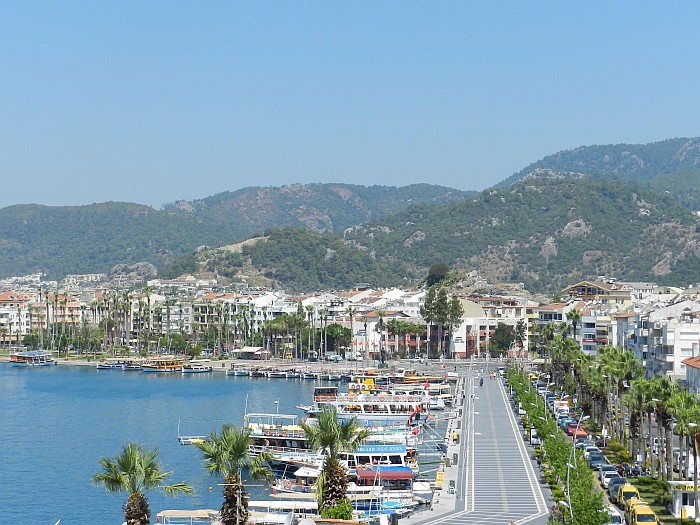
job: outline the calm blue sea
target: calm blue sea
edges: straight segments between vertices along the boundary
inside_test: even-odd
[[[171,499],[155,491],[148,494],[153,522],[158,511],[165,509],[221,508],[220,480],[205,473],[198,448],[178,444],[178,422],[181,421],[182,434],[205,434],[220,428],[225,421],[241,425],[247,401],[249,412],[273,412],[301,414],[294,406],[311,401],[313,386],[311,381],[228,377],[224,374],[164,375],[94,369],[90,367],[58,366],[28,369],[0,363],[0,523],[34,525],[53,525],[60,519],[62,525],[120,525],[123,521],[122,505],[126,499],[126,494],[108,494],[90,484],[90,477],[99,471],[98,458],[115,456],[130,439],[148,447],[158,447],[164,469],[175,471],[171,481],[184,481],[195,487],[196,495]]]

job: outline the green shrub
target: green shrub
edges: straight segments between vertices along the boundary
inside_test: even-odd
[[[352,519],[352,515],[353,509],[351,501],[347,498],[346,498],[337,505],[333,507],[327,508],[321,510],[321,517],[324,519],[341,519],[348,520]]]

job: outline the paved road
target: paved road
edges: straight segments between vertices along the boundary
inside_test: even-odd
[[[437,492],[431,509],[400,520],[401,525],[443,524],[447,525],[486,524],[508,525],[512,520],[519,524],[545,525],[548,517],[548,502],[538,479],[538,474],[524,442],[501,380],[485,378],[483,387],[478,386],[478,375],[470,372],[465,380],[464,417],[457,421],[454,429],[460,433],[460,444],[449,446],[448,457],[458,454],[458,465],[445,468],[445,489]],[[451,480],[455,483],[456,493],[452,496],[447,489]]]

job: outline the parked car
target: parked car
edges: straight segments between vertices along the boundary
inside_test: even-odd
[[[587,447],[591,446],[595,446],[595,444],[592,440],[585,438],[583,439],[578,439],[576,442],[575,447],[578,449],[584,449]]]
[[[607,488],[611,482],[613,480],[622,478],[619,474],[619,473],[615,471],[616,472],[606,472],[603,476],[602,484],[604,488]]]
[[[625,501],[625,505],[624,516],[627,523],[631,523],[632,514],[635,508],[640,507],[648,507],[648,503],[642,499],[638,497],[631,497]]]
[[[605,464],[607,465],[602,465],[599,472],[599,480],[602,484],[603,476],[606,472],[611,471],[617,472],[619,468],[615,465],[609,464]]]
[[[566,427],[566,432],[569,436],[573,436],[578,432],[583,431],[584,435],[587,435],[584,427],[580,426],[578,421],[574,420],[574,421],[568,423]]]
[[[590,468],[594,470],[598,470],[603,465],[607,464],[606,458],[601,454],[593,454],[589,456],[588,463]]]
[[[609,484],[607,489],[609,500],[613,503],[617,503],[618,488],[628,483],[625,477],[619,477],[621,478],[612,479]]]
[[[608,514],[609,518],[605,525],[618,525],[622,524],[623,520],[622,514],[616,509],[612,506],[606,506],[604,510]]]
[[[639,525],[658,524],[659,521],[656,515],[649,505],[643,504],[636,505],[632,508],[627,521],[629,525]]]
[[[639,498],[639,492],[635,486],[628,483],[619,487],[616,502],[620,508],[624,508],[625,503],[631,498]]]
[[[596,446],[595,445],[591,446],[585,447],[583,452],[584,458],[588,459],[589,455],[594,452],[599,453],[601,453],[600,449]]]

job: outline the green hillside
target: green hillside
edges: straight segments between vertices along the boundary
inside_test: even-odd
[[[215,231],[191,217],[170,215],[139,204],[111,202],[78,207],[53,207],[34,205],[19,205],[0,209],[0,273],[4,276],[43,272],[50,278],[59,278],[71,273],[91,273],[106,272],[117,263],[133,263],[145,261],[160,266],[195,249],[198,245],[221,241]]]
[[[442,207],[417,207],[382,221],[359,226],[346,233],[345,238],[364,250],[374,252],[379,260],[403,260],[414,269],[425,269],[437,261],[453,268],[474,269],[492,282],[523,282],[528,290],[554,292],[578,279],[606,275],[628,280],[650,280],[676,284],[700,280],[700,265],[696,216],[684,209],[669,195],[618,183],[591,179],[531,177],[509,188],[486,191],[472,199]]]
[[[370,254],[360,250],[332,234],[312,232],[298,228],[285,228],[266,231],[266,239],[243,248],[242,255],[249,258],[251,263],[267,277],[286,290],[299,291],[338,289],[349,289],[361,282],[376,287],[396,286],[410,283],[414,276],[403,262],[388,260],[378,261]]]
[[[467,193],[440,186],[424,184],[399,188],[384,186],[367,187],[337,184],[315,184],[310,186],[296,185],[279,188],[247,188],[237,192],[220,194],[200,201],[182,202],[166,206],[160,211],[140,204],[112,202],[70,207],[54,207],[35,205],[18,205],[0,209],[0,277],[41,272],[54,279],[70,274],[107,272],[116,264],[146,262],[162,268],[203,245],[218,246],[234,243],[273,227],[297,226],[316,231],[341,231],[349,226],[376,219],[406,208],[414,202],[441,204],[466,197]],[[169,271],[177,269],[177,263]]]
[[[550,155],[532,164],[500,183],[496,187],[505,188],[532,175],[554,172],[562,176],[585,175],[591,178],[641,184],[657,190],[670,192],[685,206],[695,209],[700,209],[700,138],[676,138],[648,144],[624,144],[584,146]]]
[[[172,213],[191,215],[207,222],[227,229],[233,237],[241,239],[261,232],[269,228],[292,226],[315,231],[342,232],[345,228],[393,214],[415,204],[441,205],[456,200],[460,200],[476,193],[460,191],[442,186],[426,184],[416,184],[403,187],[379,186],[364,186],[348,184],[296,184],[282,187],[247,187],[234,192],[225,192],[204,199],[192,201],[181,201],[164,206],[164,210]]]

